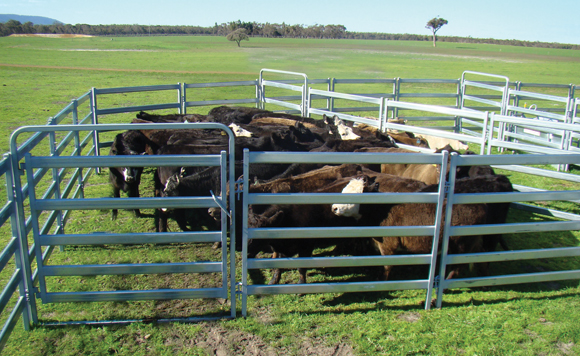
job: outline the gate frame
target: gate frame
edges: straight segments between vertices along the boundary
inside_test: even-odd
[[[25,225],[26,217],[23,208],[25,197],[21,192],[29,192],[28,196],[31,208],[30,217],[34,242],[33,248],[34,254],[29,257],[42,261],[50,255],[53,245],[66,243],[66,235],[54,237],[61,242],[52,245],[40,243],[38,239],[40,232],[35,211],[48,210],[57,211],[66,209],[85,208],[88,202],[77,199],[43,199],[43,203],[39,204],[35,197],[35,181],[34,168],[52,169],[79,168],[125,165],[138,167],[151,165],[151,161],[160,161],[158,165],[191,164],[191,156],[166,156],[154,158],[141,156],[59,157],[57,152],[51,148],[51,156],[32,157],[30,153],[30,142],[40,142],[47,137],[51,138],[57,132],[69,132],[69,135],[83,131],[93,132],[138,129],[152,129],[167,128],[167,124],[102,124],[98,125],[58,125],[21,127],[14,132],[11,138],[11,150],[12,166],[27,170],[28,188],[24,190],[19,179],[14,180],[15,199],[17,210],[16,219],[19,224],[19,235],[24,246],[28,246],[28,233]],[[125,293],[107,292],[71,292],[49,298],[43,285],[43,268],[38,268],[34,277],[30,272],[27,279],[31,284],[37,277],[41,284],[39,289],[32,287],[29,301],[32,312],[32,324],[38,324],[35,300],[37,292],[45,302],[84,301],[130,300],[143,300],[138,297],[148,291],[134,291]],[[226,298],[230,292],[231,309],[230,317],[234,318],[236,313],[235,276],[235,262],[234,243],[230,243],[230,261],[227,256],[227,242],[228,214],[233,227],[235,220],[233,195],[229,195],[231,210],[222,213],[221,233],[223,243],[221,268],[223,276],[220,298]],[[171,128],[193,129],[219,129],[226,132],[229,138],[228,154],[212,155],[221,161],[222,192],[226,192],[226,171],[229,171],[229,188],[234,189],[235,163],[234,136],[232,131],[225,125],[217,123],[185,123],[183,124],[171,124]],[[177,207],[188,207],[187,202],[183,202],[178,198],[129,198],[125,199],[105,198],[98,198],[89,203],[93,209],[108,208],[130,208],[148,207],[155,208],[160,206]],[[182,290],[152,291],[153,297],[143,299],[167,299],[168,295],[176,295],[178,300]],[[21,146],[25,146],[25,152],[20,152],[16,141],[20,133],[36,132],[32,139]],[[50,323],[44,325],[51,325],[122,323],[133,322],[138,320],[116,321],[98,321]],[[217,207],[224,209],[226,204],[220,203],[221,198],[214,197],[190,198],[198,201],[202,204],[210,202]],[[175,318],[170,320],[194,321],[205,320],[201,318]],[[106,237],[90,236],[94,239],[112,243]],[[230,241],[235,242],[235,229],[230,229]],[[210,156],[205,155],[197,164],[204,165]],[[150,241],[153,237],[149,234],[139,234]],[[73,184],[77,178],[72,177],[69,184]],[[203,293],[192,298],[206,297]],[[41,246],[50,246],[43,252]],[[153,265],[152,274],[158,273]],[[230,270],[228,285],[228,266]],[[19,164],[22,157],[26,160]],[[130,272],[121,274],[136,274]],[[151,201],[146,203],[143,199]],[[30,267],[29,261],[26,266]]]

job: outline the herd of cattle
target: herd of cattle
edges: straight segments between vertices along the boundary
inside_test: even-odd
[[[348,125],[336,117],[319,120],[253,108],[220,106],[213,109],[206,115],[156,115],[140,112],[132,123],[218,122],[229,126],[235,134],[236,178],[242,174],[242,153],[244,148],[254,151],[336,152],[374,152],[397,153],[413,152],[397,147],[398,143],[439,150],[457,151],[452,147],[463,147],[459,142],[430,141],[428,137],[418,137],[406,132],[382,132],[365,125]],[[317,193],[428,192],[437,192],[441,167],[432,165],[400,164],[367,165],[347,164],[333,166],[312,164],[252,164],[250,168],[251,193]],[[333,204],[251,206],[247,223],[250,228],[267,227],[411,226],[433,225],[435,221],[436,204],[417,203],[413,204]],[[290,239],[263,239],[251,241],[248,246],[248,257],[253,258],[258,252],[270,252],[274,258],[288,256],[310,257],[315,249],[335,246],[333,253],[356,255],[424,254],[432,251],[432,236],[389,237],[378,238],[327,238],[294,240]],[[215,154],[228,149],[228,137],[221,130],[179,129],[130,130],[116,135],[110,150],[111,155]],[[158,167],[154,174],[155,196],[210,196],[210,190],[220,191],[220,167]],[[455,193],[510,192],[514,189],[507,177],[495,174],[490,166],[458,167]],[[451,225],[501,224],[505,222],[510,203],[461,204],[453,207]],[[182,230],[188,231],[200,226],[208,226],[220,221],[220,209],[157,209],[155,226],[158,232],[167,231],[167,219],[171,216]],[[450,238],[449,253],[467,253],[495,251],[498,244],[507,249],[501,235],[483,235],[479,236],[454,236]],[[139,197],[139,185],[143,168],[127,167],[110,167],[110,177],[115,197],[120,197],[120,191],[126,192],[129,197]],[[238,217],[236,226],[237,248],[241,247],[241,209],[237,208]],[[280,270],[275,270],[269,284],[279,283]],[[381,278],[388,279],[392,266],[384,266]],[[299,268],[299,283],[306,283],[306,271]],[[455,266],[446,278],[457,276],[461,266]],[[479,264],[478,273],[487,274],[487,264]],[[112,218],[117,218],[117,211],[113,209]],[[462,154],[474,154],[467,151]]]

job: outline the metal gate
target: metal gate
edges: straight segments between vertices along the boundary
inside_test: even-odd
[[[228,151],[210,155],[143,155],[109,156],[81,155],[80,150],[64,156],[59,155],[66,149],[56,144],[61,137],[63,141],[72,140],[80,131],[99,132],[167,128],[167,124],[81,125],[37,126],[20,128],[12,135],[13,164],[19,168],[19,175],[26,175],[26,183],[22,185],[20,179],[15,179],[14,186],[20,231],[26,245],[31,247],[31,258],[36,260],[37,269],[35,275],[30,277],[37,286],[32,291],[43,303],[157,300],[206,298],[221,298],[231,300],[230,316],[235,317],[235,300],[229,293],[235,285],[234,229],[230,229],[234,216],[228,207],[227,181],[233,190],[234,178],[234,136],[231,130],[224,125],[215,123],[170,124],[173,129],[220,129],[229,137]],[[117,198],[86,198],[83,193],[82,172],[87,169],[102,167],[160,167],[165,166],[188,166],[219,167],[221,185],[220,190],[211,196]],[[82,210],[116,209],[207,208],[223,208],[219,230],[213,231],[155,232],[127,232],[121,233],[109,231],[86,233],[67,233],[66,222],[72,212]],[[197,261],[150,263],[110,262],[95,264],[51,264],[50,257],[55,246],[82,246],[186,243],[221,243],[221,259],[212,261]],[[130,290],[102,290],[52,291],[46,281],[48,277],[163,274],[175,274],[212,273],[221,274],[221,286],[201,288],[177,288]],[[39,154],[33,154],[23,147],[40,144],[45,137],[50,137],[49,150]],[[32,133],[35,142],[28,141],[20,147],[16,146],[19,136]],[[228,254],[228,229],[230,233],[232,253]],[[32,310],[34,322],[38,322],[36,310]],[[33,239],[33,244],[28,243],[27,239]],[[235,204],[230,204],[232,211]]]
[[[435,267],[438,251],[438,243],[442,220],[443,202],[446,191],[446,184],[440,184],[436,193],[383,193],[363,194],[319,193],[250,193],[249,174],[250,165],[258,163],[267,164],[293,163],[358,164],[407,163],[441,165],[439,181],[444,183],[448,162],[449,152],[412,154],[390,153],[329,153],[252,152],[244,149],[244,167],[242,225],[242,316],[247,314],[247,299],[248,295],[311,293],[332,293],[418,289],[426,290],[426,309],[430,308],[430,302],[435,282]],[[436,205],[434,222],[430,225],[412,226],[388,226],[312,227],[248,227],[250,205],[295,204],[336,204],[334,203],[364,204],[432,203]],[[248,258],[248,247],[251,239],[286,239],[291,244],[299,244],[301,239],[358,238],[381,237],[383,236],[433,236],[433,242],[430,253],[414,255],[384,256],[311,257],[269,259],[265,258]],[[342,282],[272,285],[261,285],[251,284],[248,277],[249,270],[272,268],[304,268],[381,266],[386,265],[429,265],[429,274],[427,278],[395,281]]]

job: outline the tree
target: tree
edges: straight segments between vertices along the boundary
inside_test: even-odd
[[[240,46],[240,42],[244,40],[249,42],[249,37],[248,37],[246,29],[243,28],[239,28],[231,32],[226,36],[227,40],[231,41],[235,41],[237,44],[239,48]]]
[[[432,30],[433,36],[433,46],[436,47],[436,32],[444,25],[448,24],[448,21],[442,18],[437,17],[432,19],[427,23],[427,24],[425,28],[430,29]]]

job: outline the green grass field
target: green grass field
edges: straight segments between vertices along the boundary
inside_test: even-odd
[[[125,326],[74,326],[62,328],[38,327],[28,333],[18,324],[2,353],[9,355],[200,355],[221,354],[370,355],[374,354],[491,355],[571,355],[580,353],[580,334],[579,321],[580,291],[578,281],[449,290],[441,310],[423,311],[424,291],[413,291],[249,297],[249,318],[189,324],[137,323]],[[71,101],[94,87],[103,88],[165,84],[252,80],[258,78],[260,69],[267,68],[307,73],[310,79],[330,78],[421,78],[458,79],[465,70],[499,74],[526,83],[580,84],[580,51],[450,43],[439,43],[435,49],[428,42],[276,39],[251,39],[240,48],[221,37],[63,38],[7,38],[0,38],[0,128],[3,133],[0,150],[7,151],[11,132],[22,125],[42,125]],[[44,322],[75,320],[149,319],[216,315],[228,311],[228,304],[218,300],[187,300],[114,303],[39,304],[39,318]],[[145,263],[219,259],[219,253],[204,245],[171,244],[162,246],[82,246],[54,252],[51,264],[101,263],[130,261]],[[51,291],[173,288],[213,286],[221,282],[219,276],[208,275],[116,276],[50,278]],[[77,211],[67,226],[67,233],[105,231],[153,231],[152,211],[144,211],[145,217],[137,220],[128,211],[120,211],[118,221],[110,222],[110,211]],[[507,241],[515,249],[579,245],[579,233],[573,233],[520,234]],[[580,269],[579,258],[492,264],[492,273],[525,273],[556,269]],[[109,103],[116,105],[137,105],[175,100],[172,92],[114,96]],[[309,282],[349,280],[354,281],[368,278],[364,272],[328,269],[309,271]],[[112,196],[106,172],[91,177],[85,193],[92,197]],[[201,94],[203,98],[220,99],[244,94],[233,88],[221,88]],[[143,192],[151,197],[151,168],[145,171]],[[533,221],[534,216],[510,212],[509,221]],[[548,180],[534,183],[562,189],[579,189]],[[107,117],[106,122],[127,122],[132,114]],[[284,272],[283,283],[296,283],[297,272]],[[9,240],[9,232],[2,228],[1,246]],[[269,274],[252,275],[253,281],[268,280]],[[187,112],[207,113],[208,108],[195,108]],[[525,178],[513,176],[514,183],[526,184]],[[567,205],[562,208],[575,212],[578,207]],[[402,274],[417,273],[412,269],[401,269]]]

